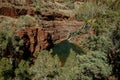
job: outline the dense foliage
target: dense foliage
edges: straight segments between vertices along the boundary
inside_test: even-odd
[[[26,53],[24,51],[24,44],[23,42],[15,32],[13,26],[12,28],[10,24],[11,22],[9,21],[3,21],[1,25],[0,26],[1,30],[0,28],[0,80],[23,80],[30,79],[30,76],[26,76],[29,75],[27,71],[27,69],[30,67],[31,61],[28,59],[29,55],[26,59],[25,55]]]
[[[105,52],[95,51],[91,51],[86,53],[88,54],[76,54],[76,50],[75,52],[72,48],[69,54],[69,58],[68,56],[66,61],[63,55],[62,60],[65,60],[59,62],[59,60],[61,60],[60,56],[58,55],[60,54],[58,54],[54,56],[50,55],[53,53],[47,51],[43,51],[39,53],[38,57],[35,64],[30,68],[31,73],[33,73],[33,75],[32,79],[35,80],[43,80],[45,79],[50,80],[48,79],[53,80],[64,80],[62,79],[69,80],[91,80],[96,79],[100,80],[101,78],[101,80],[106,78],[110,75],[112,71],[112,67],[108,64],[107,54],[103,53]],[[64,63],[62,62],[66,62],[65,63],[63,67],[60,66]],[[64,52],[63,49],[62,51]]]

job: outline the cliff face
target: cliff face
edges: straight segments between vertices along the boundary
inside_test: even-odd
[[[29,50],[31,54],[32,53],[37,52],[44,49],[49,49],[53,44],[52,45],[51,35],[48,34],[50,33],[43,32],[45,31],[41,28],[32,28],[34,29],[30,28],[29,29],[25,29],[17,32],[17,33],[24,42],[25,48]]]
[[[80,22],[75,20],[69,21],[58,21],[54,20],[56,21],[45,21],[44,24],[43,28],[45,31],[46,32],[50,33],[52,37],[52,39],[54,43],[58,43],[67,39],[70,34],[71,33],[79,29],[84,23],[85,22]]]
[[[25,4],[23,5],[19,4],[23,2],[20,2],[18,3],[9,1],[7,0],[7,2],[3,1],[1,5],[0,6],[0,15],[10,17],[17,20],[22,15],[29,15],[34,18],[35,18],[35,15],[37,15],[37,18],[35,22],[32,23],[36,24],[31,28],[30,25],[26,25],[29,26],[26,28],[16,32],[24,42],[25,46],[26,49],[30,51],[30,53],[33,53],[39,51],[43,49],[49,49],[53,44],[58,43],[62,41],[67,39],[70,33],[75,31],[79,29],[84,23],[84,22],[79,21],[75,20],[75,15],[74,10],[71,10],[62,5],[57,2],[53,3],[49,2],[49,5],[46,5],[45,2],[45,1],[40,2],[42,3],[49,8],[47,10],[43,8],[42,8],[39,10],[35,10],[34,6],[32,4],[32,0],[29,0],[26,4],[26,2],[24,2]],[[58,10],[52,9],[54,5],[55,7],[59,8],[58,7],[60,8]],[[41,27],[36,27],[35,25],[38,25]],[[15,5],[12,7],[10,6]],[[22,0],[24,1],[26,0]]]
[[[0,10],[0,15],[8,16],[13,18],[17,18],[22,15],[27,15],[28,14],[32,16],[34,16],[35,12],[33,10],[29,10],[28,8],[28,10],[25,8],[22,9],[10,7],[1,7]]]

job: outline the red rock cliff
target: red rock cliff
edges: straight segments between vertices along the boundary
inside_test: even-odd
[[[41,28],[27,28],[29,29],[25,29],[17,32],[17,33],[23,41],[26,49],[28,49],[32,55],[35,51],[36,52],[39,51],[43,49],[48,49],[52,46],[52,42],[51,37],[49,34],[50,33],[43,32],[45,31]]]

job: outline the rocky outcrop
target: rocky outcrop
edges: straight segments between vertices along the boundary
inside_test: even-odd
[[[41,15],[42,19],[45,20],[50,20],[48,21],[53,20],[59,20],[68,19],[72,18],[73,19],[75,15],[74,13],[75,12],[71,10],[66,8],[60,4],[56,2],[54,3],[50,2],[48,3],[43,1],[43,2],[42,7],[43,5],[43,8],[41,8],[36,11],[36,7],[34,7],[38,5],[33,5],[32,2],[32,0],[28,0],[28,4],[27,2],[26,4],[27,0],[26,0],[22,0],[25,1],[23,3],[23,5],[19,5],[23,2],[17,2],[13,1],[14,2],[6,0],[4,3],[4,1],[0,2],[0,15],[8,16],[11,17],[16,18],[22,15],[29,15],[33,16],[37,14],[38,16],[38,14]],[[42,2],[38,2],[41,4]],[[58,10],[55,9],[58,8]],[[21,0],[19,0],[21,1],[23,1]],[[46,8],[48,9],[45,9]]]
[[[22,15],[28,15],[26,14],[33,16],[34,16],[35,12],[32,10],[26,9],[24,8],[22,9],[10,7],[1,7],[0,10],[0,15],[8,16],[13,18],[17,18]]]
[[[29,29],[20,30],[22,31],[17,31],[17,33],[23,41],[26,49],[27,50],[32,54],[35,52],[37,52],[44,49],[49,49],[53,44],[52,45],[51,35],[50,37],[49,33],[43,32],[45,31],[41,28],[27,28]]]
[[[50,33],[52,37],[53,42],[56,43],[60,42],[67,39],[70,33],[71,33],[79,29],[80,27],[81,29],[81,26],[85,23],[83,22],[82,22],[74,20],[70,21],[66,20],[67,21],[63,20],[65,21],[43,21],[43,27],[44,31]]]
[[[82,22],[75,20],[75,16],[74,11],[70,9],[60,2],[57,2],[57,1],[54,3],[50,2],[49,4],[44,2],[44,0],[42,1],[44,5],[45,6],[41,6],[41,9],[36,10],[31,3],[32,0],[28,0],[30,1],[27,6],[25,2],[25,5],[16,5],[16,1],[15,3],[11,2],[11,0],[6,0],[8,1],[6,5],[6,2],[3,2],[2,5],[0,3],[0,15],[4,16],[8,16],[14,18],[16,18],[17,21],[21,15],[31,15],[33,19],[34,17],[35,19],[34,15],[37,15],[38,17],[37,21],[32,22],[35,24],[31,29],[29,24],[24,26],[25,25],[21,25],[25,27],[27,26],[27,28],[19,31],[17,31],[17,33],[24,42],[24,43],[26,50],[30,51],[30,53],[35,53],[33,52],[40,51],[42,49],[50,49],[48,48],[52,46],[52,40],[54,44],[62,41],[68,39],[69,34],[79,29],[84,23],[85,22]],[[36,25],[42,26],[40,27],[35,28]],[[27,21],[30,21],[25,19],[27,23]],[[13,24],[16,25],[16,22]],[[19,21],[17,22],[21,24]],[[58,8],[57,10],[55,9]],[[26,0],[22,0],[24,1]],[[32,23],[31,21],[30,23]],[[11,5],[12,4],[14,5]]]

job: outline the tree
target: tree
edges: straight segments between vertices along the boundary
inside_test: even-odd
[[[19,64],[18,65],[18,66],[15,70],[15,75],[14,79],[17,80],[30,80],[31,77],[29,76],[31,76],[28,71],[28,70],[30,66],[30,62],[29,61],[21,60]]]
[[[9,59],[7,58],[3,58],[1,59],[0,60],[0,80],[12,80],[12,79],[14,75],[13,67],[12,64],[11,64]]]
[[[108,64],[107,56],[108,55],[103,52],[97,51],[91,51],[89,52],[85,55],[79,56],[77,57],[78,61],[77,60],[78,66],[78,68],[76,72],[77,78],[77,80],[101,80],[102,78],[102,80],[109,76],[110,75],[112,71],[112,67]]]
[[[59,62],[56,58],[56,60],[53,58],[52,57],[51,53],[47,51],[43,51],[36,53],[39,54],[36,61],[35,60],[35,64],[30,68],[30,73],[35,75],[33,76],[32,80],[41,80],[48,79],[52,79],[57,76],[58,76],[58,70],[60,66],[59,67]]]

